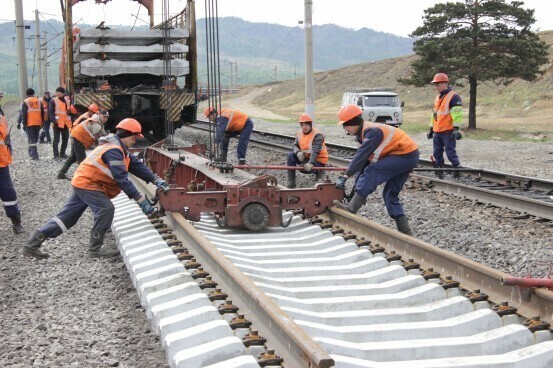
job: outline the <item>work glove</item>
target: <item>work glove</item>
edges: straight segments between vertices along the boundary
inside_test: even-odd
[[[458,127],[454,127],[452,134],[452,137],[457,140],[463,139],[462,138],[462,134]]]
[[[157,178],[154,182],[155,186],[159,188],[167,189],[168,185],[166,181],[160,178]]]
[[[151,203],[148,199],[144,197],[145,198],[138,203],[141,209],[144,214],[149,215],[154,212],[154,208]]]
[[[344,175],[340,175],[337,179],[336,184],[336,188],[339,189],[345,190],[345,184],[348,178],[348,177]]]
[[[427,139],[432,139],[434,134],[433,128],[430,128],[429,132],[427,134]]]
[[[304,171],[310,173],[314,166],[312,163],[308,162],[303,165]]]
[[[296,153],[296,155],[297,159],[301,162],[305,161],[306,157],[304,152],[300,151]]]

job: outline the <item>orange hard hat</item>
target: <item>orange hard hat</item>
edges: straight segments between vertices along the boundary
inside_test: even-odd
[[[340,112],[339,113],[339,120],[338,125],[344,124],[346,122],[358,116],[362,115],[362,111],[360,107],[356,105],[350,104],[341,108]]]
[[[92,112],[97,114],[99,112],[99,108],[97,104],[94,103],[88,106],[88,108],[89,111],[93,111]]]
[[[299,121],[300,125],[302,123],[312,123],[313,121],[313,120],[308,114],[304,113],[300,115]]]
[[[132,118],[126,118],[121,121],[116,127],[118,129],[122,129],[128,131],[141,138],[144,138],[142,134],[141,133],[141,124],[136,120]]]
[[[444,73],[436,73],[431,83],[432,84],[445,82],[449,82],[448,76]]]
[[[213,107],[209,107],[205,109],[203,114],[204,114],[205,117],[208,117],[211,113],[216,112],[216,109]]]

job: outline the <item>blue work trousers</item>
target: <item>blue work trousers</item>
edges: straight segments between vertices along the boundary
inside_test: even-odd
[[[376,163],[368,165],[360,175],[357,181],[355,189],[358,194],[365,198],[376,190],[377,186],[386,182],[382,194],[389,216],[395,218],[405,215],[403,207],[399,199],[399,194],[408,178],[409,174],[416,166],[419,160],[419,150],[405,155],[389,155],[379,159]]]
[[[43,123],[42,130],[39,137],[39,141],[42,142],[51,142],[50,129],[51,122],[49,121],[44,121]]]
[[[301,166],[308,162],[310,161],[306,159],[303,163],[299,160],[294,152],[290,152],[287,156],[287,166]],[[295,176],[296,170],[289,170],[289,177],[290,179],[295,178]],[[319,162],[316,161],[313,163],[314,167],[321,167],[325,166],[325,165]],[[308,174],[314,174],[318,171],[309,172],[303,171],[305,170],[300,170],[300,172]]]
[[[53,148],[54,158],[58,158],[61,155],[65,155],[68,143],[69,135],[69,127],[59,128],[56,122],[53,126],[54,135],[53,144]],[[61,136],[61,147],[59,146],[60,140]]]
[[[221,142],[221,151],[228,151],[228,147],[230,142],[230,138],[239,136],[239,139],[237,149],[237,157],[240,161],[240,159],[245,160],[250,137],[253,130],[253,122],[248,118],[241,132],[225,132],[223,138]]]
[[[38,151],[37,146],[39,135],[41,127],[39,126],[27,126],[26,132],[27,130],[28,146],[28,152],[29,156],[33,159],[39,159]]]
[[[6,215],[11,218],[16,217],[20,215],[20,211],[18,205],[16,193],[13,186],[9,170],[9,166],[0,168],[0,199],[2,200]]]
[[[92,232],[97,232],[103,235],[111,226],[114,215],[114,207],[110,199],[102,191],[87,190],[79,188],[73,187],[73,192],[71,196],[60,212],[39,229],[39,230],[49,238],[55,238],[75,225],[78,221],[86,209],[90,207],[93,213],[94,221]]]
[[[435,162],[435,167],[443,167],[444,163],[444,159],[443,155],[445,150],[446,155],[448,159],[451,163],[454,168],[460,166],[460,162],[456,150],[456,139],[452,135],[452,131],[446,131],[444,132],[435,132],[433,136],[433,154]]]

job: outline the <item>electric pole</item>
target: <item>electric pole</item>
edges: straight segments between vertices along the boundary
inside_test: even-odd
[[[49,90],[48,87],[48,77],[47,66],[48,66],[47,62],[48,52],[47,43],[46,39],[47,35],[46,31],[43,31],[43,36],[44,42],[43,46],[44,46],[43,50],[44,54],[44,61],[43,66],[44,64],[43,73],[43,82],[44,90]]]
[[[312,12],[313,0],[304,0],[304,22],[305,44],[305,111],[313,120],[315,119],[314,106],[314,87],[313,64],[313,48],[312,25]]]
[[[18,84],[20,99],[22,102],[26,97],[26,90],[28,87],[27,69],[25,48],[24,33],[25,27],[23,19],[23,7],[22,0],[15,0],[16,30],[16,37],[18,60]]]
[[[72,14],[72,0],[65,0],[65,31],[66,61],[66,76],[64,81],[66,86],[66,91],[68,95],[73,92],[74,71],[73,58],[73,37]]]
[[[232,93],[233,81],[233,63],[234,62],[230,61],[230,79],[229,94]]]
[[[277,67],[275,64],[274,71],[274,80],[276,83],[277,79]]]
[[[43,90],[44,92],[43,85],[43,73],[42,68],[41,45],[40,39],[39,18],[39,14],[38,9],[35,9],[35,27],[36,49],[36,53],[37,73],[38,87],[37,96],[42,96]]]

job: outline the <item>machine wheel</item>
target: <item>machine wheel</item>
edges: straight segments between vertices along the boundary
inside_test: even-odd
[[[245,207],[242,213],[242,219],[244,226],[250,230],[255,231],[259,231],[263,229],[267,224],[269,220],[269,212],[265,206],[259,203],[252,203]]]

